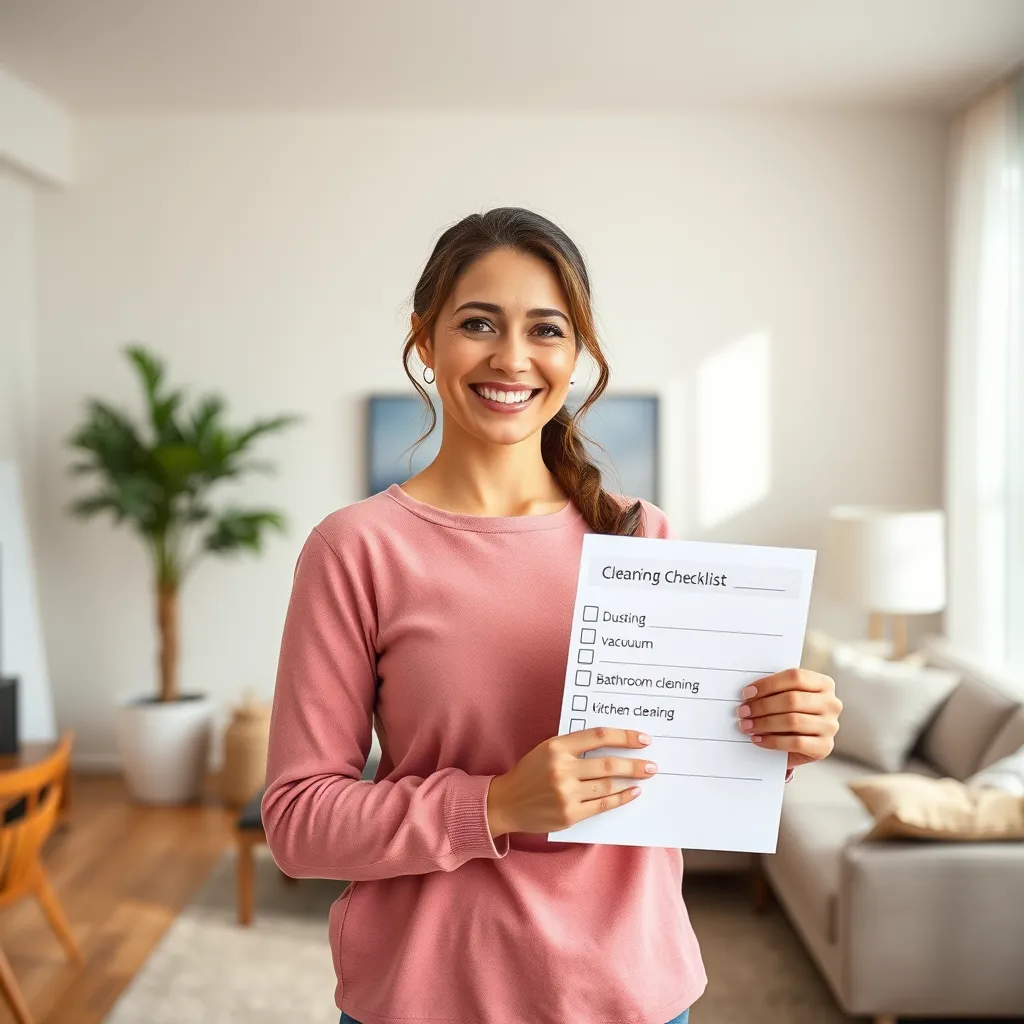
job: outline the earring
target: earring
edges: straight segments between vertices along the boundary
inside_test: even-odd
[[[424,382],[429,385],[434,383],[436,376],[432,368],[428,366],[429,367],[424,367],[422,374]],[[430,373],[430,377],[428,380],[427,376],[428,370]]]

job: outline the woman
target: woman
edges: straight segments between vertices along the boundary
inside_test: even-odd
[[[311,532],[298,559],[282,642],[272,721],[263,820],[272,856],[288,875],[353,880],[331,909],[329,927],[337,979],[336,1000],[346,1024],[661,1024],[684,1021],[707,980],[681,895],[682,859],[677,849],[549,843],[545,835],[643,796],[635,781],[657,769],[637,755],[650,739],[630,729],[592,729],[557,737],[582,536],[587,532],[669,537],[667,517],[653,505],[607,494],[563,404],[584,351],[597,367],[597,383],[581,412],[605,390],[609,370],[594,329],[587,272],[577,246],[552,222],[524,209],[504,208],[468,217],[441,234],[417,286],[403,365],[418,392],[428,398],[409,365],[414,352],[443,403],[442,443],[435,461],[405,483],[330,514]],[[764,747],[787,750],[791,767],[829,754],[839,709],[831,678],[793,670],[760,681],[738,701],[738,728]],[[361,780],[374,724],[383,755],[373,783]],[[579,754],[604,746],[623,748],[622,757],[583,759]]]

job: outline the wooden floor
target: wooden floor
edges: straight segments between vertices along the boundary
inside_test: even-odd
[[[155,808],[133,804],[119,776],[75,776],[72,787],[73,798],[66,823],[53,834],[45,847],[44,861],[85,959],[84,967],[71,966],[32,898],[0,912],[0,939],[38,1024],[99,1024],[174,919],[233,840],[233,822],[237,814],[209,798],[200,805],[176,808]],[[11,1024],[13,1017],[0,996],[0,1024]]]

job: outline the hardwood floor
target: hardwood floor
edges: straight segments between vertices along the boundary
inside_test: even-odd
[[[73,800],[66,822],[50,837],[44,852],[45,863],[85,959],[82,967],[71,965],[37,905],[30,898],[0,912],[0,940],[38,1024],[99,1024],[173,920],[232,842],[235,813],[208,797],[201,805],[177,808],[155,808],[134,804],[118,776],[76,776],[73,783]],[[10,1024],[15,1018],[0,999],[0,1024]],[[207,791],[216,792],[212,779]]]

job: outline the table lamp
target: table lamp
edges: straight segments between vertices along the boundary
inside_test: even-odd
[[[869,613],[869,634],[873,640],[885,638],[887,619],[896,659],[907,653],[906,616],[939,612],[946,606],[945,519],[943,510],[898,506],[837,506],[830,510],[825,549],[823,582],[830,595],[841,601],[860,607]]]

